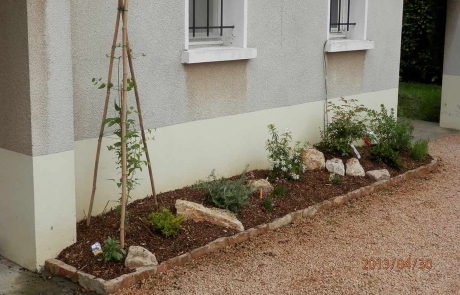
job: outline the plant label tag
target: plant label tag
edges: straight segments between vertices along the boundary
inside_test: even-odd
[[[91,245],[91,249],[94,255],[95,256],[99,255],[103,253],[102,248],[99,242],[94,243],[96,244]]]
[[[352,148],[358,159],[361,159],[361,156],[358,151],[353,144],[350,144],[350,145]]]

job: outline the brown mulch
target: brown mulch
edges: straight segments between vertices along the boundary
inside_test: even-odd
[[[343,177],[342,185],[333,185],[328,180],[330,174],[326,171],[308,171],[300,181],[288,181],[287,186],[287,196],[274,198],[274,210],[270,213],[262,206],[260,197],[258,192],[251,195],[246,206],[243,207],[238,217],[246,229],[274,220],[291,212],[302,209],[332,197],[341,195],[372,183],[373,181],[365,177]],[[234,235],[236,231],[221,227],[205,222],[185,221],[182,225],[182,230],[176,238],[165,238],[151,230],[142,220],[148,216],[154,209],[154,201],[152,196],[144,199],[135,201],[128,205],[129,219],[129,226],[125,242],[126,249],[134,245],[143,247],[155,254],[159,263],[205,245],[217,238]],[[91,227],[87,227],[84,220],[77,224],[77,242],[60,253],[58,259],[85,272],[107,280],[131,272],[124,265],[124,261],[113,263],[104,263],[92,254],[91,245],[96,242],[102,243],[108,237],[119,238],[119,216],[114,210],[105,214],[92,218]],[[204,191],[188,187],[164,193],[158,195],[159,206],[168,208],[175,213],[174,203],[176,199],[186,200],[202,204],[208,207],[213,207],[206,202],[206,195]],[[411,159],[408,154],[402,153],[401,157],[406,166],[399,171],[388,167],[381,163],[371,162],[367,149],[360,149],[362,157],[360,163],[366,171],[380,169],[388,169],[392,177],[430,162],[432,158],[428,157],[424,162],[417,162]],[[255,179],[268,178],[269,170],[254,170]],[[351,157],[343,157],[325,154],[327,160],[333,157],[342,158],[345,162]]]

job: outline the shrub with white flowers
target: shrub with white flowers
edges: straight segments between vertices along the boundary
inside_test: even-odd
[[[272,181],[276,179],[286,179],[299,180],[302,173],[307,169],[303,163],[302,154],[307,147],[307,144],[302,145],[299,141],[294,144],[294,146],[291,146],[292,140],[292,130],[287,129],[279,135],[274,124],[268,125],[270,136],[266,143],[266,148],[269,153],[268,159],[271,166],[270,178]]]

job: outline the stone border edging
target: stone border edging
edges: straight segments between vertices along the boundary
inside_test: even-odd
[[[206,245],[186,253],[163,262],[159,266],[151,267],[141,268],[132,273],[126,274],[114,279],[107,281],[85,273],[57,259],[48,259],[45,264],[45,269],[55,276],[64,277],[78,283],[85,289],[103,295],[111,294],[134,285],[141,281],[157,274],[185,264],[210,253],[215,252],[230,245],[238,244],[264,234],[269,231],[273,231],[297,221],[307,218],[312,218],[316,213],[328,210],[332,208],[341,206],[350,200],[364,197],[396,185],[404,180],[408,180],[417,177],[421,177],[436,169],[438,165],[438,161],[434,158],[431,163],[406,172],[390,179],[376,182],[368,186],[359,188],[344,195],[331,198],[320,203],[312,205],[305,209],[292,212],[269,223],[260,225],[229,237],[223,237],[215,240]]]

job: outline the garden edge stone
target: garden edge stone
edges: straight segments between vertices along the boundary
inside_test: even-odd
[[[163,262],[158,266],[140,268],[135,271],[107,281],[85,273],[57,259],[48,259],[45,263],[45,269],[53,275],[66,278],[79,283],[81,287],[88,291],[92,291],[102,295],[112,294],[118,291],[132,286],[143,280],[155,275],[183,265],[208,254],[219,250],[231,245],[238,244],[288,225],[301,219],[312,218],[319,212],[329,210],[342,205],[352,199],[356,199],[361,198],[397,185],[402,182],[417,177],[423,177],[437,168],[438,164],[437,159],[433,159],[431,163],[406,172],[390,179],[378,181],[350,192],[344,195],[336,196],[317,204],[308,207],[302,210],[298,210],[276,219],[269,223],[256,226],[229,237],[225,237],[219,238],[203,246]]]

